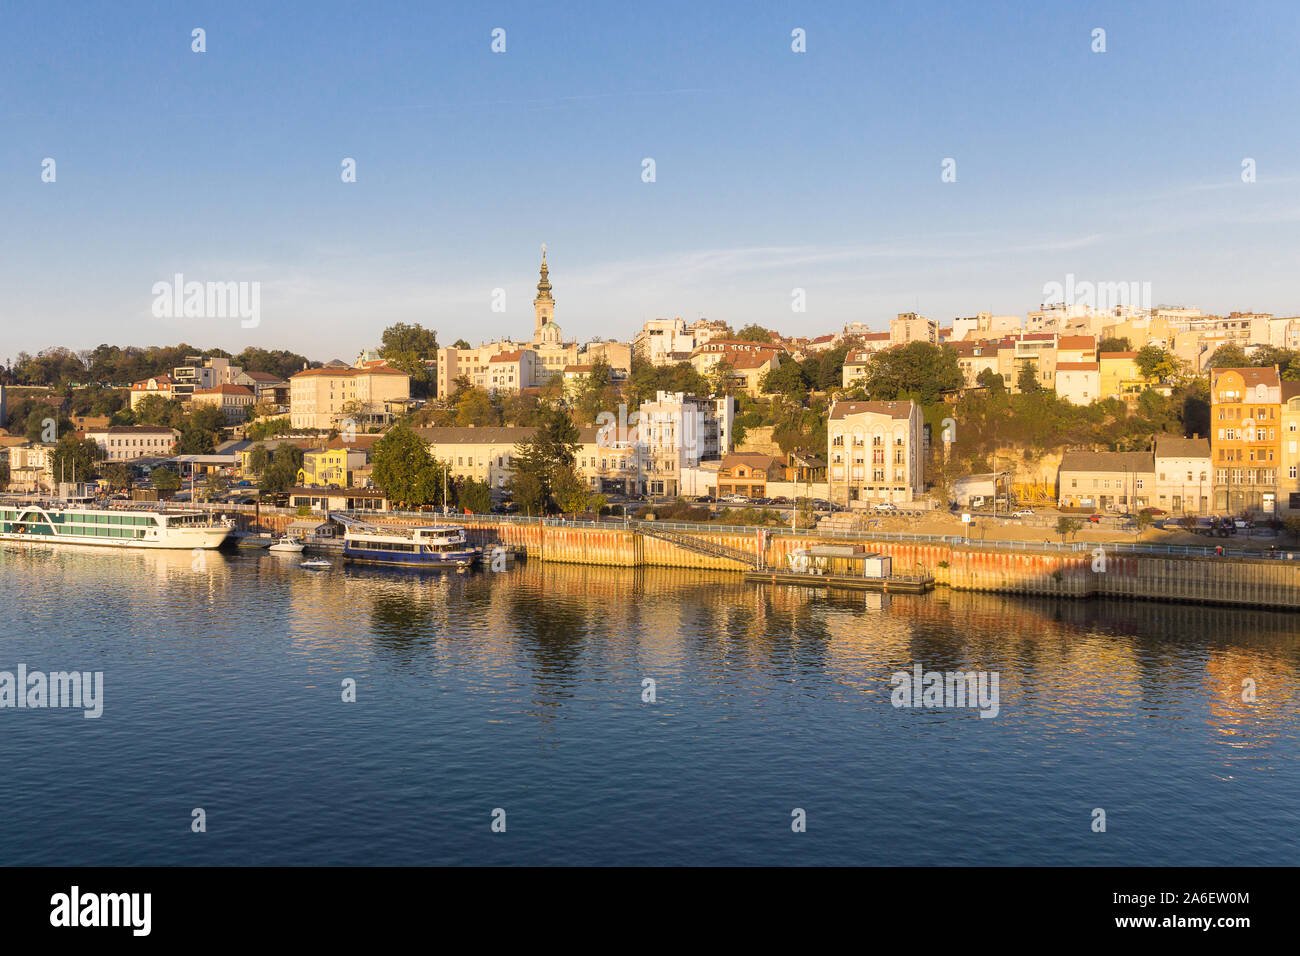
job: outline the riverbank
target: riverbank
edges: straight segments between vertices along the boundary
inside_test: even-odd
[[[524,550],[528,556],[542,561],[629,568],[656,567],[742,572],[758,568],[785,569],[790,552],[816,544],[853,543],[892,557],[894,573],[932,575],[937,586],[954,590],[1080,599],[1100,597],[1300,610],[1300,559],[1218,555],[1210,548],[1199,554],[1142,553],[1111,542],[1089,542],[1070,545],[1030,542],[974,542],[936,536],[871,533],[841,536],[773,529],[714,528],[671,525],[674,540],[653,536],[669,526],[656,523],[586,523],[459,515],[453,519],[467,528],[469,540],[489,551],[495,544]],[[366,519],[377,522],[409,523],[436,519],[377,515]],[[281,530],[293,516],[262,513],[263,523]]]

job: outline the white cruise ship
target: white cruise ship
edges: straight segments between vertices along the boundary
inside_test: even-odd
[[[59,503],[55,504],[0,502],[0,540],[9,542],[165,549],[214,549],[219,547],[231,531],[231,524],[214,518],[200,511],[123,508],[99,509],[78,504]]]

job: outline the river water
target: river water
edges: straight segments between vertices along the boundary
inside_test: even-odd
[[[1060,602],[940,591],[924,596],[837,595],[740,583],[735,575],[655,569],[625,570],[533,563],[464,575],[349,567],[304,571],[297,555],[139,552],[26,546],[0,551],[0,670],[103,672],[102,716],[88,720],[79,709],[0,707],[0,860],[7,864],[1246,864],[1300,863],[1300,615],[1142,603]],[[895,708],[891,674],[922,671],[979,671],[998,675],[998,714],[985,718],[974,707]]]

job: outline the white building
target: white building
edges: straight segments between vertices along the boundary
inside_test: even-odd
[[[147,457],[166,457],[171,455],[174,447],[180,438],[180,431],[163,426],[146,426],[111,426],[106,429],[86,431],[85,437],[96,442],[103,453],[105,461],[118,462]]]
[[[850,507],[864,506],[869,502],[909,503],[924,497],[924,443],[923,424],[919,407],[911,401],[833,402],[828,423],[828,482],[832,502],[848,503]]]
[[[648,494],[672,496],[685,493],[683,471],[695,467],[703,460],[719,459],[730,452],[735,413],[735,399],[730,396],[719,398],[701,398],[683,393],[659,391],[654,401],[643,402],[638,411],[636,439],[642,447],[641,459],[646,467],[645,484]]]

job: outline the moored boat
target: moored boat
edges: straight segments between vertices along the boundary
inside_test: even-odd
[[[0,503],[0,540],[43,545],[50,544],[186,550],[218,548],[231,532],[231,523],[196,510],[125,508],[95,508],[88,505],[59,502],[13,503]]]
[[[467,543],[464,527],[450,525],[420,527],[382,526],[349,527],[344,536],[344,559],[354,562],[409,567],[432,568],[468,568],[479,561],[483,549]]]

